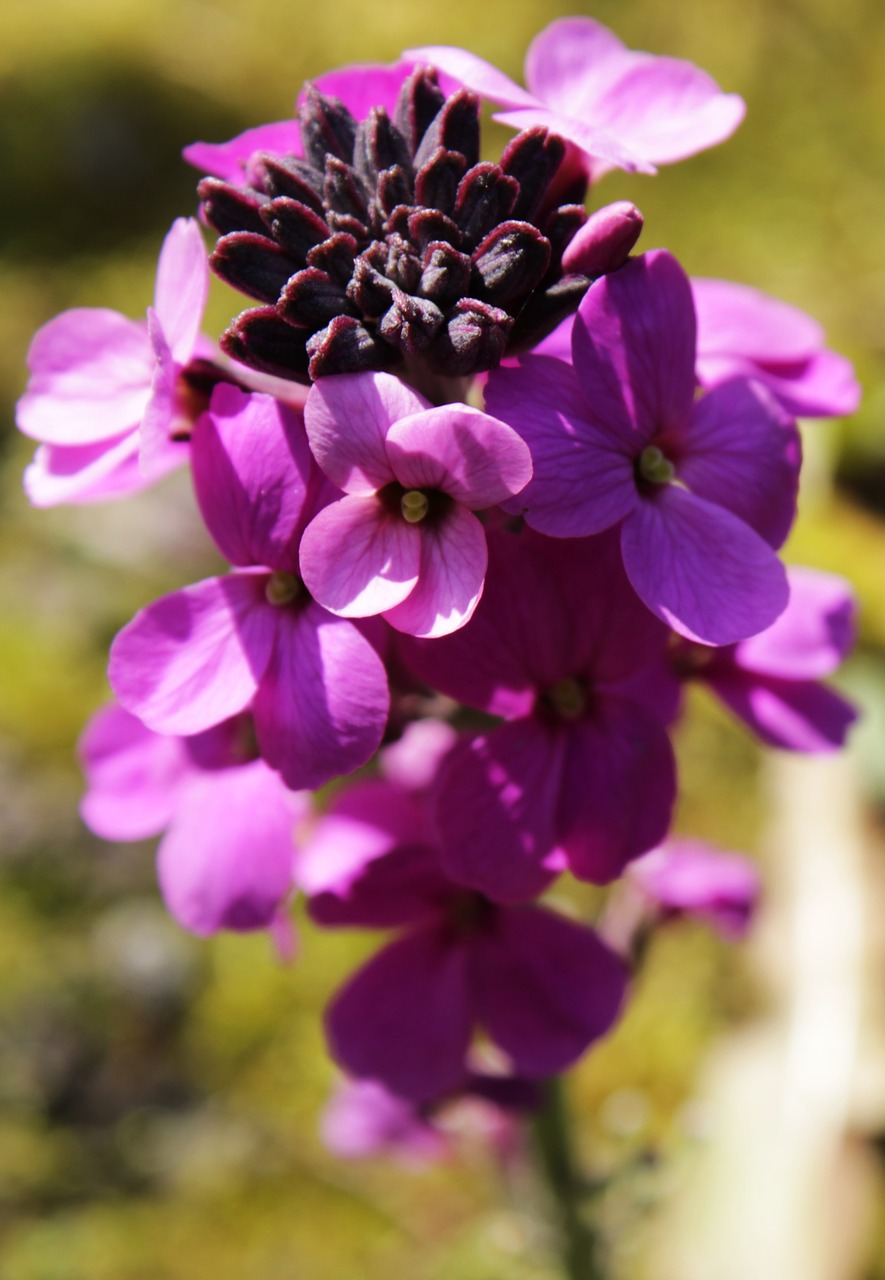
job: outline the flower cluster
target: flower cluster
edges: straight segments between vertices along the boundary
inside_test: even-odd
[[[304,89],[294,119],[256,127],[224,144],[195,143],[185,154],[200,169],[200,217],[219,237],[208,259],[199,222],[180,218],[165,240],[146,324],[101,309],[62,314],[36,334],[18,425],[41,443],[25,484],[38,505],[123,497],[187,462],[204,524],[231,570],[151,602],[115,638],[108,675],[117,701],[97,714],[81,741],[87,825],[118,841],[162,833],[158,878],[171,913],[190,931],[272,929],[282,951],[291,949],[289,901],[301,892],[315,925],[396,931],[333,999],[326,1018],[331,1056],[357,1082],[329,1121],[339,1148],[437,1150],[436,1109],[456,1096],[482,1097],[504,1109],[531,1104],[533,1083],[565,1070],[613,1026],[625,1002],[637,943],[616,928],[618,895],[631,894],[644,930],[676,915],[697,915],[733,938],[747,926],[759,885],[746,861],[669,835],[679,779],[671,741],[687,682],[702,682],[765,743],[793,751],[837,749],[855,716],[850,704],[822,683],[852,646],[853,604],[848,585],[828,574],[785,567],[778,556],[795,516],[802,447],[795,417],[850,413],[859,395],[850,368],[806,315],[743,285],[691,278],[666,250],[634,254],[643,216],[623,200],[586,213],[587,192],[611,169],[646,172],[724,140],[740,122],[744,105],[689,63],[630,51],[596,22],[577,17],[553,23],[530,47],[524,89],[463,49],[413,48],[392,66],[341,70]],[[563,873],[612,890],[596,929],[537,901]],[[254,301],[214,344],[200,333],[209,269]],[[481,100],[517,131],[496,163],[480,155]],[[311,797],[337,779],[333,799]]]

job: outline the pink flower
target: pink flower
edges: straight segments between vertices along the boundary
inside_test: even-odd
[[[27,357],[31,378],[17,409],[17,425],[27,435],[43,442],[25,476],[25,488],[32,502],[39,506],[115,498],[142,489],[187,459],[186,441],[194,420],[205,404],[197,386],[188,380],[188,366],[201,349],[200,327],[208,288],[207,256],[198,225],[194,219],[177,219],[165,240],[159,259],[153,309],[149,309],[147,326],[106,309],[78,309],[62,313],[36,332]]]
[[[328,496],[328,486],[312,461],[299,413],[264,395],[247,395],[230,386],[218,386],[213,395],[211,411],[200,418],[193,432],[192,465],[196,493],[208,530],[236,571],[174,592],[142,610],[118,636],[112,646],[109,679],[121,703],[157,733],[195,735],[248,708],[253,714],[261,756],[294,788],[315,787],[366,762],[378,746],[386,723],[389,699],[385,670],[374,648],[354,624],[330,615],[310,598],[298,575],[298,544],[304,524]]]
[[[541,125],[569,140],[581,154],[584,168],[594,180],[614,167],[653,173],[656,165],[681,160],[728,138],[744,117],[745,106],[738,96],[724,94],[712,78],[686,61],[628,50],[612,32],[590,18],[578,17],[557,19],[536,37],[529,49],[526,61],[527,92],[485,61],[464,50],[446,46],[431,46],[408,50],[403,56],[428,62],[505,109],[494,118],[519,130]]]
[[[787,604],[786,573],[773,550],[784,541],[794,517],[802,446],[794,423],[759,384],[737,377],[695,398],[696,323],[689,281],[674,257],[661,250],[638,257],[593,284],[581,304],[572,331],[572,365],[542,356],[525,356],[516,367],[492,372],[485,397],[489,409],[517,430],[531,449],[535,474],[523,493],[505,509],[523,513],[530,526],[555,537],[587,536],[619,524],[624,565],[634,589],[648,607],[682,635],[715,646],[741,640],[769,626]]]
[[[283,907],[294,886],[294,827],[309,814],[309,797],[287,790],[278,775],[254,754],[248,717],[239,717],[193,737],[157,735],[119,706],[109,704],[93,717],[82,736],[79,751],[88,785],[80,811],[89,829],[108,840],[130,841],[165,833],[158,850],[158,878],[170,914],[186,929],[205,937],[221,929],[248,930],[271,927],[284,946],[290,926]]]
[[[380,1083],[373,1080],[344,1080],[338,1085],[322,1116],[321,1131],[326,1147],[336,1155],[350,1160],[385,1155],[394,1157],[406,1166],[420,1166],[443,1159],[449,1152],[449,1143],[443,1133],[430,1122],[414,1104],[393,1094]]]
[[[724,853],[699,841],[675,838],[632,863],[628,872],[629,879],[665,917],[689,915],[704,921],[731,942],[743,937],[749,928],[758,900],[760,888],[758,871],[749,860],[737,854]]]
[[[392,375],[365,373],[322,379],[310,390],[304,418],[312,452],[323,471],[347,495],[323,509],[304,532],[300,560],[303,579],[316,600],[339,617],[363,617],[380,614],[398,630],[420,636],[442,636],[462,627],[472,614],[482,593],[487,560],[484,528],[471,512],[497,504],[519,492],[532,475],[529,451],[511,427],[463,404],[434,407]]]

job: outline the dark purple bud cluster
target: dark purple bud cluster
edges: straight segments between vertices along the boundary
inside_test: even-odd
[[[551,189],[566,153],[563,141],[539,126],[521,133],[506,147],[499,164],[480,161],[479,98],[464,88],[445,99],[433,71],[421,67],[405,81],[392,118],[380,107],[359,124],[341,102],[309,87],[300,117],[303,156],[262,154],[252,163],[257,185],[239,187],[215,178],[204,178],[199,187],[205,218],[221,235],[210,263],[219,276],[262,304],[237,316],[221,340],[226,353],[253,368],[303,382],[332,374],[418,366],[437,376],[468,376],[497,367],[505,353],[537,340],[576,308],[590,281],[583,273],[563,274],[562,252],[587,218],[582,204],[559,204]]]

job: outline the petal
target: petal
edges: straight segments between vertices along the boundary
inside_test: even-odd
[[[418,527],[389,512],[376,496],[348,495],[322,510],[307,527],[301,542],[300,559],[301,572],[310,593],[323,607],[342,617],[361,617],[377,615],[398,604],[408,596],[418,581],[423,536]]]
[[[117,636],[110,653],[109,680],[121,704],[159,733],[195,734],[246,708],[270,659],[276,622],[275,610],[263,600],[267,575],[239,574],[206,580],[164,597],[142,610]]]
[[[752,376],[759,378],[779,401],[788,413],[800,417],[836,417],[854,413],[859,407],[862,391],[850,360],[830,350],[825,349],[799,367],[783,366],[772,366],[753,371]]]
[[[596,428],[609,434],[614,447],[632,439],[634,458],[653,437],[669,429],[677,430],[691,420],[694,401],[696,328],[690,282],[678,262],[667,251],[657,250],[629,260],[620,270],[595,281],[582,300],[573,328],[573,364]]]
[[[560,846],[565,850],[572,873],[580,879],[603,885],[618,877],[631,859],[655,846],[667,835],[676,793],[676,766],[668,738],[659,720],[645,709],[625,699],[599,698],[592,717],[569,726],[556,824]]]
[[[526,81],[535,95],[549,107],[565,115],[594,117],[593,106],[597,98],[630,55],[621,41],[602,24],[584,16],[560,19],[549,24],[531,43],[526,58]]]
[[[245,393],[230,385],[220,384],[213,393],[209,411],[198,419],[193,432],[191,449],[194,484],[201,512],[216,543],[229,561],[237,565],[265,565],[269,568],[298,572],[297,536],[311,488],[317,477],[299,412],[268,395]]]
[[[79,446],[117,436],[139,424],[148,397],[153,371],[154,359],[144,323],[135,322],[111,310],[83,308],[64,312],[38,330],[30,345],[27,360],[31,375],[26,392],[19,401],[15,418],[22,433],[50,444]]]
[[[358,122],[365,119],[374,107],[383,107],[392,116],[394,112],[402,85],[414,69],[414,63],[406,53],[401,60],[392,64],[357,64],[338,69],[318,77],[313,83],[321,93],[341,99]],[[299,107],[303,100],[303,92],[299,97]]]
[[[597,163],[586,167],[604,173],[614,166],[629,172],[655,172],[654,167],[641,159],[607,129],[588,124],[585,119],[537,105],[494,113],[495,121],[521,131],[541,127],[563,137]]]
[[[760,364],[792,363],[809,359],[824,346],[824,334],[819,324],[801,310],[751,287],[728,281],[692,278],[691,285],[697,316],[699,361],[709,355],[738,357]]]
[[[468,955],[465,947],[451,944],[444,929],[427,928],[414,932],[384,948],[349,980],[332,1002],[325,1019],[332,1056],[339,1065],[355,1076],[377,1080],[397,1095],[417,1101],[428,1101],[459,1086],[465,1074],[465,1058],[470,1042],[473,1018],[468,980]]]
[[[517,497],[505,504],[505,510],[523,515],[533,528],[555,537],[587,536],[619,522],[637,502],[633,465],[634,443],[625,428],[626,439],[599,430],[594,406],[587,401],[571,366],[553,358],[526,356],[517,367],[500,368],[491,374],[486,389],[487,408],[517,431],[529,447],[533,464],[533,477]]]
[[[508,106],[538,106],[537,99],[488,62],[465,50],[450,46],[423,46],[405,51],[404,56],[420,63],[429,63],[492,102]]]
[[[671,454],[663,441],[662,446],[675,463],[678,478],[700,497],[730,511],[777,549],[786,539],[795,517],[801,462],[801,440],[795,424],[760,385],[735,378],[702,395],[690,422],[675,436],[675,446]]]
[[[762,742],[778,748],[808,753],[828,752],[843,747],[849,729],[859,716],[855,707],[837,693],[812,681],[778,679],[774,677],[744,675],[736,671],[710,675],[708,685],[736,716],[745,722]]]
[[[437,791],[436,817],[442,841],[444,868],[453,879],[483,893],[495,901],[516,902],[531,899],[544,890],[564,864],[555,836],[555,817],[561,788],[564,748],[564,736],[528,718],[506,724],[455,749],[446,760]]]
[[[348,493],[365,494],[379,490],[395,478],[384,446],[390,425],[399,419],[428,409],[427,402],[394,376],[380,373],[357,373],[319,379],[311,389],[305,408],[305,423],[312,452],[323,471],[336,485]]]
[[[302,149],[299,120],[293,119],[261,125],[243,132],[227,142],[219,144],[199,142],[190,145],[182,151],[184,159],[202,173],[240,184],[248,174],[248,160],[257,153],[265,151],[273,154],[302,156]]]
[[[789,593],[784,567],[761,537],[731,513],[673,485],[665,485],[651,498],[643,499],[622,526],[622,547],[625,569],[636,592],[648,607],[680,634],[708,645],[730,644],[766,629],[786,607]]]
[[[175,809],[180,786],[189,771],[187,754],[181,738],[156,734],[117,704],[104,707],[92,717],[78,744],[78,755],[88,783],[80,808],[84,822],[96,834],[106,839],[124,841],[137,840],[156,835],[166,827]]]
[[[787,607],[773,625],[760,634],[740,643],[733,652],[733,662],[742,670],[796,680],[818,679],[832,674],[853,648],[856,636],[857,603],[850,585],[838,576],[810,568],[791,566],[787,569],[790,597]]]
[[[529,450],[517,433],[504,423],[466,405],[446,405],[398,420],[388,431],[386,449],[396,478],[404,487],[441,490],[473,511],[498,504],[520,492],[532,477],[532,462]]]
[[[131,430],[121,437],[88,445],[70,447],[49,445],[40,446],[24,475],[24,487],[31,502],[37,507],[47,507],[63,503],[88,503],[111,500],[139,492],[151,485],[162,475],[187,462],[190,449],[186,443],[169,441],[154,459],[150,477],[144,475],[139,464],[139,432]]]
[[[412,1167],[444,1158],[450,1148],[450,1141],[445,1134],[433,1126],[414,1105],[395,1095],[373,1080],[342,1081],[321,1117],[321,1136],[328,1150],[340,1158],[357,1159],[375,1156],[395,1156]]]
[[[216,771],[194,773],[183,787],[173,822],[158,851],[158,876],[167,908],[183,927],[203,937],[222,929],[249,930],[269,927],[293,885],[293,834],[296,812],[292,797],[279,778],[260,759],[244,765]]]
[[[471,617],[481,597],[487,564],[487,552],[485,532],[478,519],[464,507],[456,506],[437,523],[426,527],[420,526],[420,567],[417,585],[402,602],[383,612],[384,619],[401,632],[422,637],[440,637],[462,628]]]
[[[508,1054],[517,1073],[534,1078],[555,1075],[573,1064],[595,1040],[606,1034],[617,1020],[626,996],[628,975],[623,961],[590,930],[544,908],[499,911],[493,931],[474,940],[477,1017],[494,1042]]]
[[[159,259],[155,288],[154,308],[159,319],[165,339],[177,363],[182,366],[190,359],[196,345],[208,294],[209,278],[208,258],[198,222],[192,218],[177,218],[165,239]]]
[[[257,734],[263,758],[280,773],[291,788],[315,788],[366,763],[379,746],[387,721],[389,698],[385,669],[375,650],[351,622],[331,616],[314,603],[296,610],[280,609],[277,635],[272,657],[253,704]]]
[[[438,851],[430,844],[400,844],[383,855],[364,862],[362,869],[347,883],[340,883],[310,897],[311,918],[324,927],[345,925],[375,928],[390,928],[438,918],[459,892],[442,872]],[[329,819],[333,830],[353,839],[353,830],[348,831],[348,824]]]
[[[665,844],[632,864],[629,874],[631,880],[658,906],[668,913],[693,915],[707,922],[729,940],[736,940],[746,934],[760,894],[760,875],[751,861],[741,855],[725,853],[700,841],[677,839]]]

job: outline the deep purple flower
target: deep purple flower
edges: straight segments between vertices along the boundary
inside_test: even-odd
[[[130,841],[165,833],[158,850],[158,879],[169,911],[184,928],[205,937],[220,929],[247,930],[270,927],[283,942],[290,927],[283,907],[294,886],[294,834],[297,823],[308,818],[309,796],[286,789],[279,776],[257,757],[248,717],[240,716],[192,737],[157,735],[119,706],[109,704],[91,719],[80,741],[79,753],[88,784],[80,810],[89,829],[108,840]]]
[[[421,636],[442,636],[464,625],[473,612],[482,592],[487,560],[485,533],[473,511],[495,505],[518,493],[532,476],[529,449],[510,427],[463,403],[434,407],[392,375],[367,373],[323,379],[312,387],[304,413],[310,447],[321,469],[347,495],[323,509],[306,529],[301,546],[300,562],[303,579],[316,601],[340,617],[363,617],[380,614],[398,630]]]
[[[708,924],[730,942],[743,938],[749,928],[757,905],[760,891],[759,875],[753,863],[741,855],[722,852],[702,842],[680,838],[671,840],[632,863],[628,871],[629,880],[664,917],[693,916]]]
[[[486,398],[488,409],[518,430],[532,450],[534,478],[507,510],[524,513],[530,526],[555,537],[586,536],[619,524],[624,567],[635,590],[648,607],[681,634],[708,644],[727,644],[767,628],[787,604],[786,575],[773,549],[783,542],[794,518],[801,451],[797,428],[760,385],[737,377],[695,398],[696,324],[689,281],[673,257],[662,250],[636,258],[591,286],[574,321],[571,364],[541,356],[525,356],[517,367],[498,370],[489,377]]]
[[[183,589],[148,606],[119,634],[111,650],[109,677],[120,702],[158,733],[196,734],[247,708],[252,708],[261,755],[294,788],[315,787],[364,763],[376,750],[386,723],[389,698],[384,668],[374,648],[353,623],[332,616],[311,599],[298,574],[298,544],[304,526],[329,496],[327,484],[312,459],[298,412],[262,395],[249,396],[230,386],[215,390],[210,411],[195,424],[192,446],[192,467],[197,498],[209,531],[236,571]]]
[[[428,642],[403,638],[398,645],[405,662],[428,684],[463,703],[504,718],[507,722],[462,743],[447,759],[437,787],[437,817],[448,875],[498,901],[521,901],[538,894],[566,864],[579,878],[603,884],[619,876],[626,863],[665,838],[675,793],[675,766],[667,735],[640,677],[661,664],[667,631],[638,601],[623,573],[616,540],[610,535],[586,540],[555,541],[525,534],[489,534],[490,565],[483,597],[469,625],[453,635]]]
[[[608,29],[586,16],[555,20],[533,40],[526,57],[526,91],[482,59],[462,49],[445,46],[427,46],[406,51],[405,57],[425,60],[504,109],[494,118],[519,130],[542,126],[572,142],[588,174],[595,180],[614,167],[653,173],[656,165],[683,159],[727,139],[743,119],[746,107],[738,95],[725,95],[707,74],[686,61],[631,51]]]

